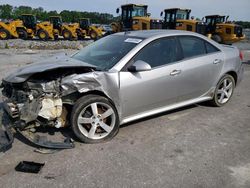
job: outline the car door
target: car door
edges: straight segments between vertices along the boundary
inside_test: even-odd
[[[146,46],[141,50],[135,56],[123,69],[120,73],[120,96],[121,100],[122,110],[123,117],[127,117],[161,107],[175,103],[178,97],[177,90],[178,78],[172,75],[174,71],[179,70],[179,66],[178,62],[180,57],[179,54],[179,49],[175,37],[169,37],[167,38],[162,38],[152,42]],[[153,68],[148,71],[135,72],[131,72],[127,71],[128,67],[139,60],[143,61],[149,64]]]
[[[224,60],[224,56],[222,52],[217,48],[210,43],[200,38],[191,36],[182,36],[178,37],[183,53],[183,59],[180,63],[180,68],[179,66],[181,72],[178,76],[181,81],[180,85],[177,92],[180,93],[178,100],[180,102],[196,98],[201,96],[207,93],[212,87],[216,85],[223,65]]]

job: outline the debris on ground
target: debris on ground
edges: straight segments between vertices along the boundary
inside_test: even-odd
[[[21,161],[15,168],[15,170],[19,172],[32,173],[36,173],[36,174],[40,172],[40,171],[43,167],[46,164],[44,163],[31,162],[27,161]]]

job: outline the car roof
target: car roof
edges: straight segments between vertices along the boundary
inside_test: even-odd
[[[202,35],[193,32],[178,30],[141,30],[139,31],[130,31],[118,33],[114,34],[117,35],[125,35],[131,37],[135,37],[147,39],[148,38],[160,36],[159,37],[165,36],[182,35],[189,35],[198,36],[200,37]]]

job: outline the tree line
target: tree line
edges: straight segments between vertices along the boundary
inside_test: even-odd
[[[3,21],[4,20],[18,19],[20,15],[25,14],[32,14],[36,16],[37,20],[42,21],[48,21],[50,16],[54,16],[58,15],[62,17],[63,22],[66,22],[71,23],[76,22],[81,18],[90,18],[93,24],[94,23],[101,24],[105,24],[110,23],[117,20],[117,17],[114,17],[112,14],[95,12],[89,12],[83,11],[85,12],[78,11],[74,11],[64,10],[60,12],[55,11],[57,10],[51,11],[47,11],[42,8],[43,7],[34,8],[27,6],[18,6],[18,7],[7,4],[3,4],[5,5],[0,5],[0,17]]]
[[[57,15],[61,16],[63,21],[66,22],[71,23],[78,22],[79,18],[90,18],[92,22],[93,23],[102,24],[106,24],[110,23],[119,19],[119,17],[115,17],[111,14],[106,13],[90,12],[73,11],[65,10],[58,12],[56,10],[52,11],[47,11],[42,8],[43,7],[34,8],[27,6],[20,6],[16,7],[8,4],[3,4],[5,5],[0,5],[0,19],[7,20],[13,19],[17,19],[21,14],[32,14],[36,16],[39,21],[48,21],[50,16],[54,16]],[[244,21],[238,21],[235,23],[240,25],[244,28],[250,28],[250,22]]]

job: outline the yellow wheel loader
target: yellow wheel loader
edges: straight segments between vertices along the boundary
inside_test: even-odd
[[[87,36],[89,36],[92,40],[96,40],[102,37],[104,33],[102,28],[100,27],[95,26],[91,24],[91,22],[89,18],[80,18],[77,29],[76,31],[79,39],[83,39]]]
[[[205,35],[208,35],[207,30],[207,24],[202,21],[195,20],[192,18],[191,20],[190,17],[191,10],[189,9],[172,8],[170,9],[165,9],[164,12],[160,12],[162,17],[164,13],[164,18],[163,29],[170,29],[183,30],[195,32]]]
[[[19,36],[19,38],[26,39],[31,39],[36,36],[41,40],[45,40],[54,39],[53,29],[53,25],[49,22],[45,22],[37,23],[36,17],[34,15],[28,14],[23,14],[22,16],[21,14],[20,20],[17,20],[18,24],[16,25],[16,29]]]
[[[245,35],[243,33],[243,28],[240,26],[233,23],[227,21],[229,17],[229,16],[211,15],[207,16],[205,16],[205,20],[207,24],[208,32],[212,34],[212,39],[219,43],[230,44],[240,41],[245,39]]]
[[[121,20],[118,22],[111,23],[111,26],[114,33],[117,32],[133,30],[143,30],[158,29],[162,29],[162,21],[157,19],[154,19],[150,18],[150,14],[146,12],[148,7],[147,5],[127,4],[121,6]],[[116,11],[118,15],[120,11],[119,7]]]
[[[76,29],[77,31],[78,25],[76,24],[65,24],[62,22],[62,18],[59,16],[52,16],[48,19],[50,19],[50,23],[54,24],[53,25],[53,30],[55,40],[56,38],[57,40],[58,36],[63,36],[64,39],[68,40],[77,39],[77,34]]]
[[[14,21],[8,22],[4,22],[0,21],[0,40],[6,40],[12,38],[18,38],[18,34],[16,30],[16,23],[18,22]]]

